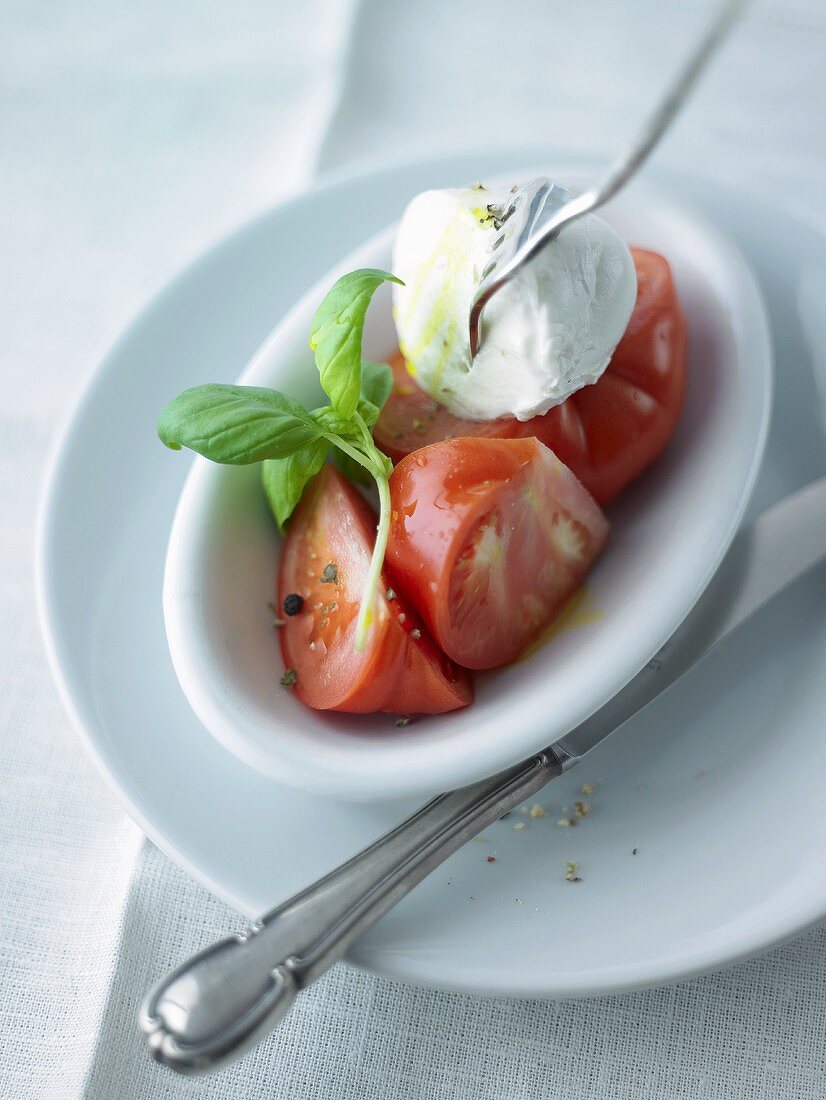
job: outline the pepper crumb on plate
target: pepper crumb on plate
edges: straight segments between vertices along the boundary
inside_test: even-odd
[[[397,728],[404,728],[408,726],[412,721],[411,717],[406,715],[398,716],[395,724]]]
[[[583,880],[577,875],[578,867],[578,863],[573,861],[566,861],[566,867],[565,880],[569,882],[579,882]]]
[[[294,668],[286,669],[280,679],[280,684],[286,687],[291,687],[295,685],[297,681],[297,674]]]

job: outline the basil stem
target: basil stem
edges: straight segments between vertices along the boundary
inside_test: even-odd
[[[380,507],[376,536],[364,589],[361,598],[356,628],[355,651],[359,653],[364,651],[371,622],[373,609],[382,571],[389,536],[391,515],[389,482],[387,469],[388,461],[375,445],[369,432],[360,417],[356,414],[365,440],[362,447],[349,444],[340,437],[331,433],[325,437],[370,473],[377,485]]]

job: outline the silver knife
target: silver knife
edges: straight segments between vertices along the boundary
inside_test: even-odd
[[[216,942],[173,971],[145,998],[139,1020],[153,1058],[177,1071],[190,1074],[209,1071],[233,1059],[267,1035],[286,1014],[297,994],[344,955],[350,944],[463,844],[579,761],[731,634],[743,621],[826,556],[826,481],[825,477],[777,503],[738,533],[726,558],[694,610],[658,654],[612,700],[555,743],[508,770],[464,788],[438,796],[352,858],[255,922],[247,931]]]

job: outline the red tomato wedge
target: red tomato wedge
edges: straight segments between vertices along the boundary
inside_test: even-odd
[[[458,668],[437,648],[422,621],[400,594],[388,600],[386,582],[383,578],[365,651],[357,654],[354,648],[356,621],[375,537],[376,519],[366,501],[332,466],[325,466],[306,490],[290,524],[281,559],[278,589],[279,609],[289,595],[300,596],[304,603],[296,615],[281,613],[285,621],[279,632],[285,668],[295,672],[294,691],[305,704],[316,709],[361,713],[384,711],[401,714],[447,712],[467,705],[473,700],[469,674]]]
[[[515,659],[542,632],[579,585],[606,541],[609,525],[593,498],[550,450],[534,438],[504,440],[470,437],[435,443],[401,460],[390,479],[392,514],[387,563],[391,574],[423,617],[441,648],[460,665],[474,669],[493,668]]]
[[[424,446],[445,439],[464,436],[507,438],[537,437],[563,461],[601,505],[609,502],[658,456],[675,430],[683,400],[685,379],[686,330],[669,264],[657,253],[632,249],[638,282],[637,300],[629,325],[600,381],[585,387],[543,416],[525,422],[509,419],[482,422],[457,419],[426,395],[409,375],[400,356],[393,361],[394,389],[375,427],[376,443],[395,461]]]

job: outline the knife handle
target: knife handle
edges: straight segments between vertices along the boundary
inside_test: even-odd
[[[344,954],[350,944],[459,847],[561,773],[564,765],[549,749],[495,776],[437,797],[332,872],[261,918],[245,933],[229,936],[200,952],[169,975],[149,994],[141,1010],[140,1024],[154,1059],[181,1073],[209,1072],[257,1043],[283,1019],[299,991],[319,977]]]

